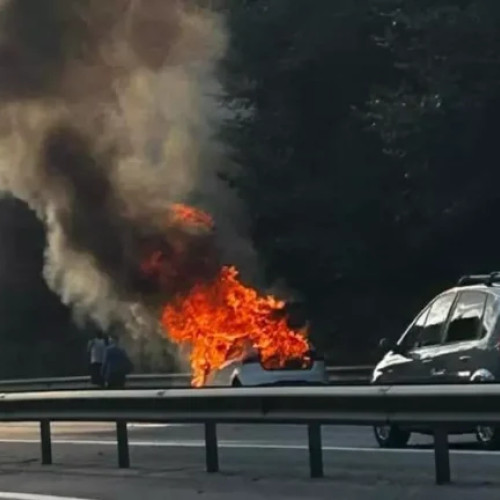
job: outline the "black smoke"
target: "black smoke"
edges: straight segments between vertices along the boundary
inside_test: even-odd
[[[175,183],[168,187],[168,176],[174,181],[181,173],[194,185],[197,181],[186,165],[194,159],[193,150],[211,141],[207,128],[213,125],[192,102],[205,98],[203,87],[215,78],[212,71],[223,48],[222,38],[211,13],[192,9],[191,2],[177,0],[7,0],[0,11],[0,157],[5,165],[0,172],[0,187],[28,203],[46,226],[48,243],[45,274],[50,285],[67,303],[87,310],[98,309],[108,297],[120,301],[156,305],[190,289],[194,283],[213,278],[221,265],[212,232],[195,230],[169,217],[169,204],[183,201],[186,192],[176,194]],[[142,264],[156,252],[160,252],[162,269],[145,275]],[[168,91],[169,83],[181,98],[172,99],[173,115],[169,116]],[[165,155],[154,163],[148,153],[153,149]],[[177,146],[179,136],[192,147]],[[156,93],[160,100],[156,103],[149,98]],[[161,134],[155,126],[159,123],[165,127]],[[176,159],[176,164],[168,164],[171,157]]]

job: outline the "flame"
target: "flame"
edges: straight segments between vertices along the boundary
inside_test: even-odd
[[[192,385],[198,387],[205,384],[210,374],[241,358],[253,350],[257,350],[263,366],[270,369],[282,367],[290,360],[296,360],[306,364],[309,348],[305,331],[299,332],[292,330],[288,325],[284,311],[285,303],[272,296],[260,296],[257,291],[241,282],[236,267],[223,266],[211,279],[195,283],[184,293],[179,293],[164,306],[161,319],[162,326],[172,340],[180,345],[188,345],[191,350],[190,359],[193,378]],[[171,217],[179,223],[191,227],[211,230],[215,227],[211,216],[200,210],[184,205],[172,205]],[[163,276],[166,281],[172,277],[174,267],[168,257],[160,249],[150,253],[148,258],[142,264],[141,269],[146,274]],[[170,270],[167,274],[164,269]]]
[[[182,204],[173,204],[171,207],[171,215],[174,221],[180,222],[191,227],[199,227],[209,229],[214,229],[214,221],[212,217],[204,211]]]
[[[186,297],[179,298],[164,308],[162,324],[174,341],[182,344],[187,343],[191,345],[191,364],[194,386],[204,385],[209,374],[225,366],[229,362],[238,360],[252,348],[257,349],[264,365],[268,368],[276,368],[284,366],[287,360],[304,358],[309,348],[307,341],[303,334],[291,330],[287,325],[286,317],[275,318],[275,314],[283,309],[284,303],[271,296],[262,297],[253,289],[244,285],[239,281],[237,270],[233,267],[223,267],[218,278],[212,283],[196,285]]]
[[[172,206],[168,214],[165,227],[169,237],[161,238],[156,237],[143,240],[139,270],[142,278],[161,295],[167,300],[179,295],[186,294],[197,282],[213,280],[220,270],[218,262],[217,250],[213,237],[214,224],[212,218],[206,213],[185,205],[177,204]]]

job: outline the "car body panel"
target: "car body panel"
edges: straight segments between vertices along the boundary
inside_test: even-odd
[[[264,368],[259,361],[239,364],[234,370],[231,376],[231,384],[237,379],[242,386],[252,386],[275,385],[284,384],[288,385],[309,384],[323,384],[327,383],[327,372],[324,360],[315,360],[309,369],[290,370],[284,369],[277,369],[269,370]]]

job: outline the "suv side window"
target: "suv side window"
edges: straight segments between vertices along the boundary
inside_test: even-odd
[[[441,344],[443,329],[448,317],[450,309],[455,299],[455,293],[448,293],[437,298],[430,307],[425,326],[421,334],[418,345],[420,347],[426,347]]]
[[[479,339],[483,334],[482,322],[486,304],[487,295],[478,291],[464,291],[460,293],[458,300],[452,313],[448,328],[446,339],[446,343],[451,343]]]

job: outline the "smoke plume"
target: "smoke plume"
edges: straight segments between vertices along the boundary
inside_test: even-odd
[[[169,213],[170,203],[198,201],[203,208],[221,207],[221,200],[230,200],[216,174],[223,165],[224,150],[216,138],[218,125],[225,115],[220,103],[221,88],[217,78],[217,66],[225,51],[227,41],[222,18],[185,0],[4,0],[0,7],[0,189],[26,201],[46,226],[48,242],[44,274],[49,285],[80,317],[91,316],[105,327],[116,320],[132,322],[142,329],[149,325],[144,310],[154,308],[157,300],[163,301],[189,288],[194,282],[211,278],[220,266],[215,235],[183,227]],[[159,248],[168,259],[155,279],[145,279],[140,265],[147,253]],[[231,220],[219,233],[236,239]]]

